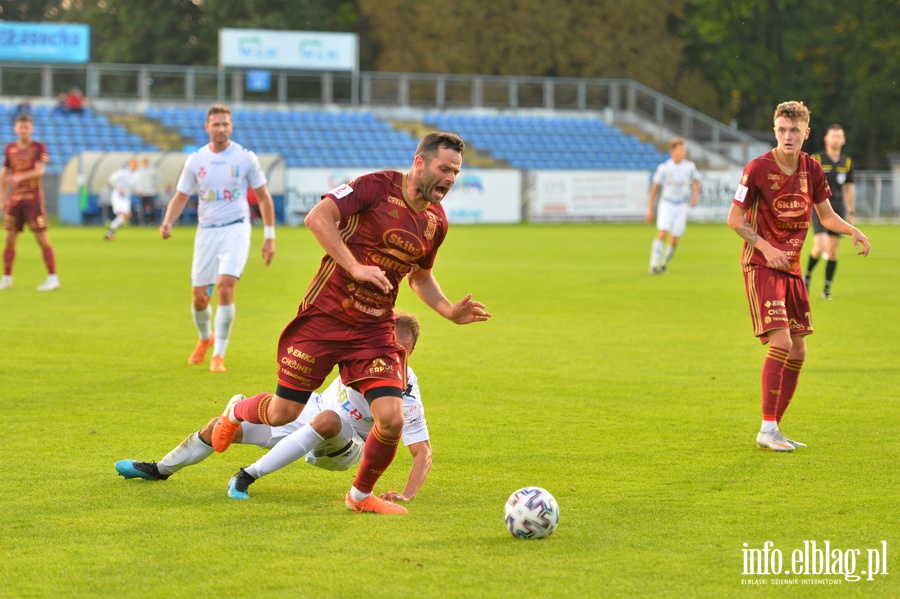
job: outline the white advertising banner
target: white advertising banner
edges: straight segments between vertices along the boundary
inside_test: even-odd
[[[646,213],[651,174],[646,171],[611,170],[607,171],[531,171],[528,176],[527,192],[528,220],[532,222],[548,222],[610,220],[632,220],[643,217]]]
[[[601,221],[635,221],[644,219],[647,211],[652,172],[611,170],[607,171],[533,171],[528,174],[527,191],[527,217],[530,222]],[[689,211],[689,220],[698,221],[725,220],[735,190],[741,176],[741,171],[700,171],[701,193],[698,205]]]
[[[232,29],[224,28],[219,30],[219,66],[259,68],[334,71],[356,71],[358,67],[358,35],[349,33],[263,30],[259,29]]]
[[[501,224],[521,222],[521,199],[522,195],[521,172],[509,169],[474,169],[462,173],[451,191],[442,204],[452,224]],[[287,169],[285,180],[285,224],[296,226],[302,224],[303,218],[320,199],[323,194],[361,175],[372,172],[372,168],[325,168],[313,169],[295,168]]]
[[[701,185],[701,193],[698,206],[690,210],[688,214],[689,220],[698,221],[725,221],[742,174],[742,170],[729,170],[727,171],[700,171]]]

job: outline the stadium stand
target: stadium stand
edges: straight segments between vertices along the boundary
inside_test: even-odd
[[[523,169],[620,169],[651,170],[667,158],[656,147],[608,126],[601,119],[589,118],[491,116],[433,113],[422,118],[428,128],[456,131],[473,147],[499,161],[500,165]],[[255,151],[281,153],[289,167],[364,167],[383,168],[387,165],[406,166],[419,139],[368,112],[277,111],[238,111],[234,113],[236,131],[234,138]],[[202,109],[149,108],[146,116],[176,130],[199,145],[206,143],[208,137],[203,127],[206,112]],[[364,146],[347,142],[364,139]]]
[[[111,123],[107,117],[88,108],[81,114],[61,114],[46,106],[38,106],[33,109],[33,116],[35,127],[35,138],[47,144],[51,157],[51,162],[47,169],[48,174],[61,172],[71,157],[83,151],[97,150],[134,152],[157,151],[156,146],[144,142],[141,137],[129,132],[121,126]],[[0,105],[0,122],[4,121],[9,123],[13,121],[14,107]]]
[[[494,157],[518,169],[609,170],[614,169],[651,170],[668,157],[652,144],[644,142],[615,128],[610,127],[598,118],[476,115],[433,113],[425,115],[424,120],[439,129],[455,131],[473,146],[489,151]]]
[[[404,166],[408,163],[418,141],[405,132],[396,130],[388,123],[367,112],[275,111],[259,111],[235,110],[233,115],[235,126],[234,140],[259,153],[279,153],[283,155],[288,166],[300,168],[319,167],[365,167],[380,168]],[[208,142],[208,136],[204,129],[205,109],[191,109],[149,108],[145,115],[179,131],[184,137],[193,139],[198,146]]]
[[[654,146],[607,125],[598,118],[569,117],[484,115],[458,113],[425,113],[420,124],[423,128],[455,131],[462,136],[470,147],[493,159],[497,166],[524,169],[606,170],[611,169],[651,170],[667,156]],[[378,168],[407,166],[419,137],[401,129],[369,112],[347,111],[321,111],[235,110],[235,140],[259,153],[278,153],[284,156],[287,167],[365,167]],[[59,114],[44,105],[34,109],[36,137],[48,144],[53,159],[47,172],[59,172],[74,154],[91,150],[129,152],[156,151],[160,148],[112,121],[106,116],[88,108],[83,115]],[[204,108],[151,108],[144,113],[146,117],[176,131],[195,145],[184,146],[187,151],[208,142]],[[0,105],[0,118],[12,122],[14,107]],[[363,145],[350,142],[363,140]]]

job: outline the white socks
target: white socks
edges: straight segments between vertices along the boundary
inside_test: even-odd
[[[114,233],[126,220],[123,216],[117,215],[114,220],[110,223],[109,230]]]
[[[350,490],[350,495],[352,500],[356,502],[360,502],[364,500],[372,494],[370,493],[364,493],[356,488],[355,486],[352,486]]]
[[[676,247],[669,245],[666,249],[664,263],[663,261],[663,266],[667,266],[669,262],[674,254]]]
[[[662,240],[658,239],[654,239],[652,246],[651,256],[650,261],[650,267],[653,268],[659,266],[662,255],[664,245]]]
[[[170,475],[186,467],[200,462],[207,458],[214,452],[213,448],[205,443],[200,437],[199,433],[193,433],[157,463],[157,467],[160,473],[164,475]]]
[[[761,427],[760,432],[773,432],[778,430],[777,421],[773,420],[763,420]]]
[[[321,443],[323,439],[308,423],[280,441],[268,452],[252,465],[243,469],[254,478],[259,478],[275,471],[301,458]]]
[[[235,316],[235,304],[230,305],[218,305],[216,310],[215,319],[215,339],[213,353],[215,355],[224,357],[233,323]]]
[[[197,311],[192,304],[191,309],[192,317],[201,339],[208,340],[211,335],[210,323],[212,312],[212,308],[208,305],[203,311]]]

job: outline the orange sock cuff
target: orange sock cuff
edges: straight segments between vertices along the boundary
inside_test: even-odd
[[[800,372],[804,364],[804,360],[792,360],[788,359],[785,364],[785,368],[796,372]]]
[[[371,433],[379,442],[387,446],[396,446],[399,444],[402,437],[401,436],[393,437],[389,437],[383,434],[378,428],[373,426]]]
[[[774,360],[778,362],[787,363],[789,354],[788,350],[783,349],[778,347],[770,346],[767,352],[766,358]]]

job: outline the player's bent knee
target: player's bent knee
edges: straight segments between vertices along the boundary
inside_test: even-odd
[[[337,436],[342,431],[342,423],[338,414],[331,410],[324,410],[315,416],[310,423],[313,429],[323,438],[328,439]]]

